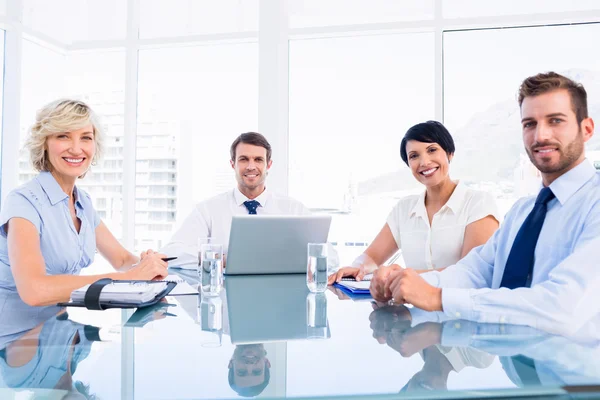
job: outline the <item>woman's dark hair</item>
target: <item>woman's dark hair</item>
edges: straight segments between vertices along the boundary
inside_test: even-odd
[[[448,130],[440,122],[432,120],[417,124],[409,128],[401,142],[400,149],[400,154],[403,161],[408,165],[408,158],[406,150],[407,143],[409,140],[413,140],[425,143],[437,143],[449,156],[455,152],[455,147],[453,139]]]

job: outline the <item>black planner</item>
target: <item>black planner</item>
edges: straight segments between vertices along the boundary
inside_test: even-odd
[[[111,308],[140,308],[150,306],[156,304],[163,298],[168,295],[177,284],[176,282],[150,281],[113,280],[109,278],[104,278],[95,282],[88,287],[82,300],[73,300],[73,294],[70,302],[57,304],[64,307],[84,307],[90,310],[103,310]],[[101,300],[101,292],[109,285],[129,285],[133,288],[138,288],[144,285],[162,285],[165,287],[150,298],[144,301],[125,301],[105,295]]]

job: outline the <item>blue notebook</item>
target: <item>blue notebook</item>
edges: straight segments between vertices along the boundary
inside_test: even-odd
[[[368,281],[363,281],[347,280],[343,280],[333,285],[337,287],[350,294],[354,294],[371,295],[369,290],[370,282]]]

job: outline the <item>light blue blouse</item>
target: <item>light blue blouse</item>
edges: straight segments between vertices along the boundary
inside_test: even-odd
[[[5,199],[0,214],[0,311],[3,305],[7,292],[16,292],[16,287],[8,256],[7,236],[6,227],[9,220],[16,217],[23,218],[31,222],[36,228],[39,234],[41,249],[46,266],[46,271],[48,275],[70,274],[75,275],[80,273],[81,269],[89,266],[93,261],[96,249],[96,241],[95,230],[101,221],[93,206],[90,196],[84,191],[75,187],[74,191],[76,216],[81,220],[80,232],[77,233],[71,217],[68,205],[69,199],[50,172],[42,172],[37,177],[20,187],[12,191]]]

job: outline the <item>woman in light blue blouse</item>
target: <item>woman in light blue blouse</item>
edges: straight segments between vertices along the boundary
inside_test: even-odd
[[[149,250],[141,254],[141,260],[121,246],[102,221],[94,209],[89,195],[75,185],[78,178],[83,178],[91,165],[101,155],[103,134],[95,113],[84,102],[66,99],[53,102],[39,110],[26,145],[34,168],[40,172],[38,176],[10,193],[4,201],[0,215],[0,312],[9,298],[17,294],[27,305],[38,306],[49,305],[68,300],[72,291],[102,278],[147,280],[167,276],[167,264],[160,259],[165,256]],[[93,261],[96,248],[118,272],[100,275],[78,276],[82,269],[88,267]]]

